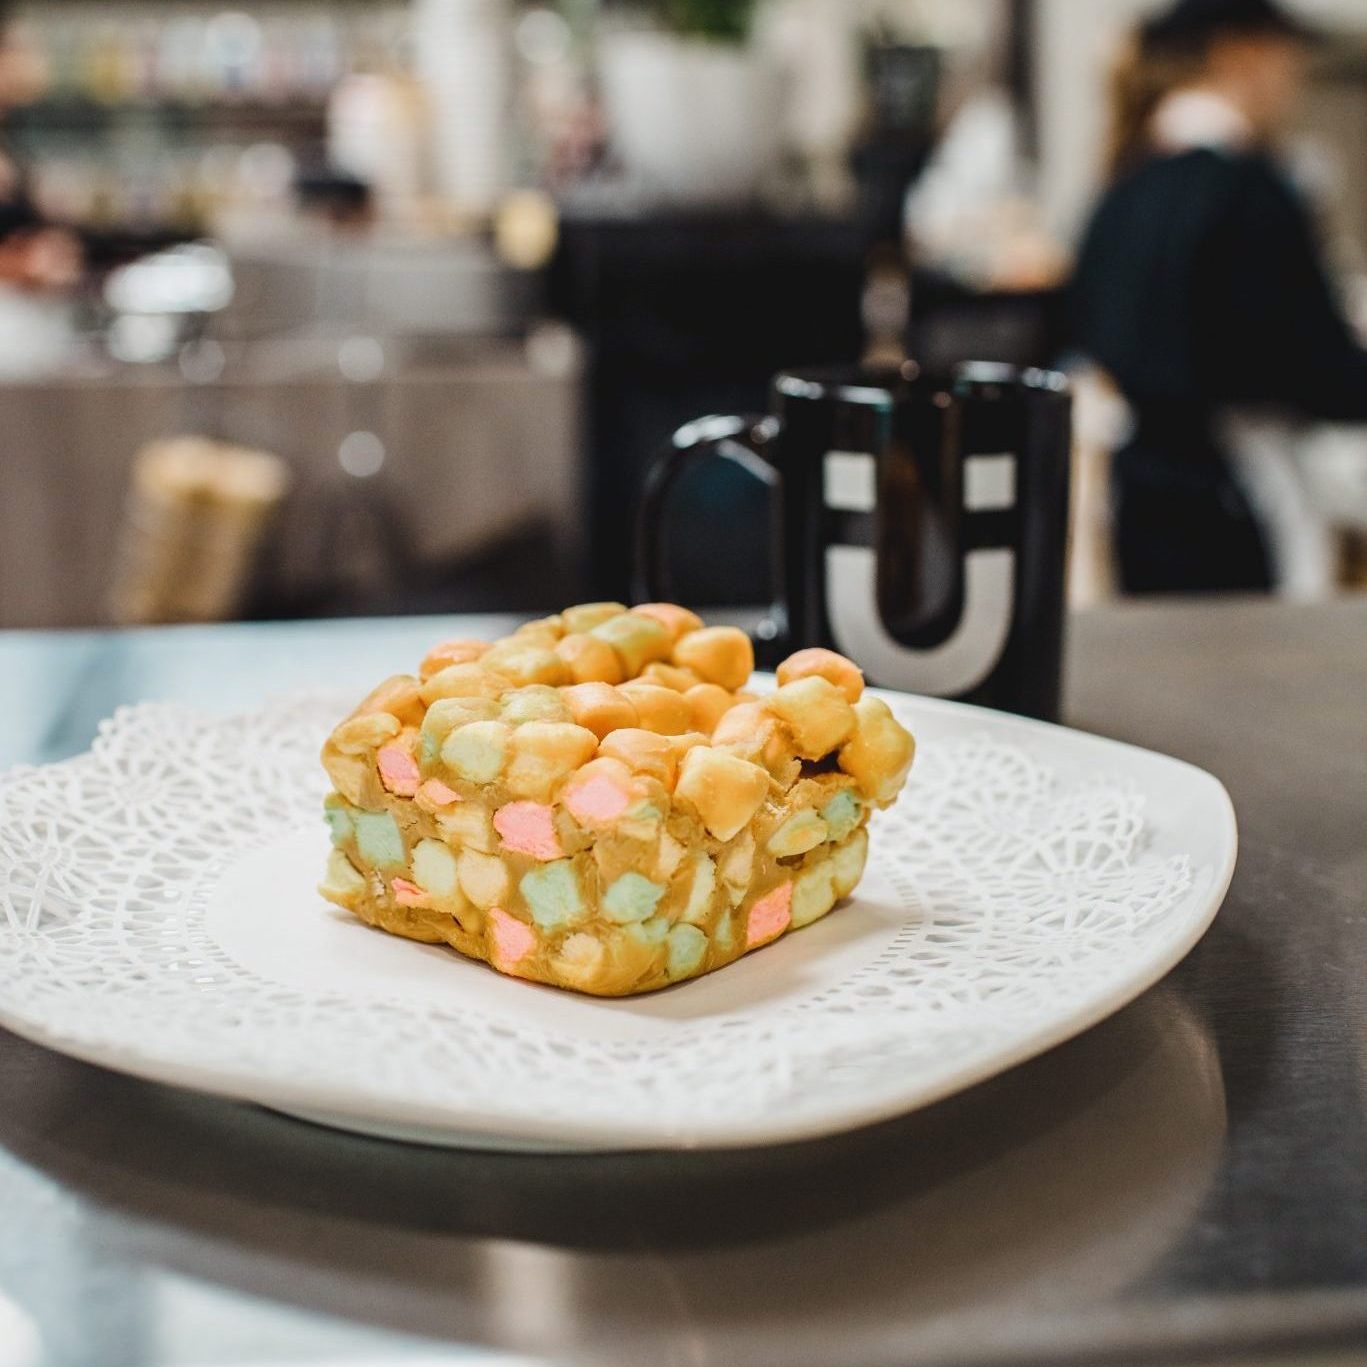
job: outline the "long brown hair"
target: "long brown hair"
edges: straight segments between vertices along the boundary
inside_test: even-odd
[[[1112,65],[1109,87],[1109,125],[1107,149],[1107,173],[1112,180],[1119,178],[1143,161],[1149,150],[1149,125],[1158,107],[1169,94],[1192,81],[1199,73],[1206,59],[1206,50],[1200,46],[1161,44],[1149,40],[1141,30],[1131,37]]]

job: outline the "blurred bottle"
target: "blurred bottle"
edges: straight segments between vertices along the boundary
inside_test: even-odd
[[[491,214],[506,187],[509,167],[509,119],[512,79],[511,24],[509,0],[414,0],[414,27],[417,74],[423,86],[430,115],[437,191],[459,211],[479,215]]]

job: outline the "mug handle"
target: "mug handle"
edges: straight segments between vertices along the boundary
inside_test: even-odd
[[[649,471],[643,492],[636,532],[636,569],[633,587],[638,601],[671,601],[671,578],[664,531],[669,501],[680,478],[712,458],[730,461],[765,484],[770,494],[773,557],[771,590],[774,598],[755,633],[763,643],[786,642],[789,636],[789,610],[782,588],[783,526],[780,498],[783,476],[776,460],[776,446],[782,427],[775,416],[710,416],[682,426]]]

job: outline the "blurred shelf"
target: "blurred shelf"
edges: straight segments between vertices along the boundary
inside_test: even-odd
[[[281,131],[322,135],[326,126],[326,104],[320,100],[297,100],[269,103],[254,101],[228,101],[142,100],[108,104],[91,99],[56,97],[13,109],[7,118],[14,134],[51,132],[91,133],[112,129],[124,124],[149,124],[174,129],[253,133]]]

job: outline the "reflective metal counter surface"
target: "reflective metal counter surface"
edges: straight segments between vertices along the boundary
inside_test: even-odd
[[[551,1158],[424,1151],[335,1134],[255,1110],[125,1079],[48,1054],[0,1031],[0,1367],[225,1367],[229,1364],[649,1363],[653,1366],[1298,1360],[1324,1350],[1351,1362],[1367,1347],[1367,601],[1309,609],[1270,604],[1131,606],[1082,615],[1072,627],[1069,722],[1179,756],[1211,770],[1229,786],[1241,819],[1242,853],[1231,895],[1212,932],[1173,977],[1102,1027],[1026,1066],[922,1114],[828,1142],[749,1154]],[[0,634],[0,765],[58,759],[87,747],[99,718],[135,698],[175,698],[223,709],[324,681],[361,688],[441,635],[497,631],[498,621],[446,619],[93,634]]]

